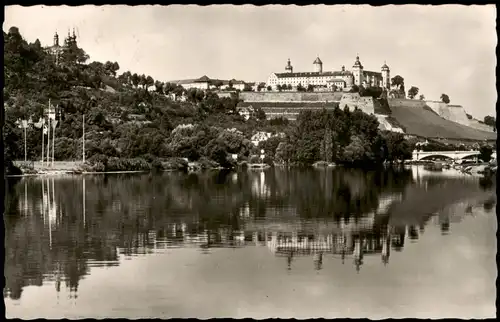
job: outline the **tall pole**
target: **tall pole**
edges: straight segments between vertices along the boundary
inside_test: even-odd
[[[54,162],[55,156],[54,158],[55,148],[55,128],[57,124],[56,122],[58,121],[53,120],[53,130],[52,134],[53,132],[52,143],[52,167],[54,166]]]
[[[23,126],[24,130],[24,155],[25,159],[24,157],[25,165],[27,161],[27,147],[26,130],[26,126]]]
[[[43,122],[41,127],[42,129],[42,155],[41,153],[42,159],[42,168],[44,164],[44,135],[45,127],[44,129],[44,124]]]
[[[50,118],[48,118],[48,124],[47,129],[48,133],[47,146],[47,165],[49,165],[50,159]]]
[[[82,151],[83,157],[83,163],[85,163],[85,116],[83,113],[83,136],[82,140],[83,146],[83,153]]]
[[[85,202],[86,204],[85,199],[85,191],[86,193],[85,184],[85,177],[83,177],[83,190],[82,188],[83,192],[82,194],[83,198],[83,220],[84,228],[86,225],[86,217]]]

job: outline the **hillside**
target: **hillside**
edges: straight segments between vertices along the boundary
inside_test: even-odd
[[[407,134],[430,138],[437,138],[475,140],[495,140],[497,136],[496,133],[482,131],[444,119],[438,115],[429,108],[412,106],[413,107],[401,106],[391,106],[391,116],[400,124],[404,127]]]

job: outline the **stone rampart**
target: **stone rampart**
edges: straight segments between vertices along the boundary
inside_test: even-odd
[[[339,103],[339,108],[343,109],[347,106],[350,111],[353,111],[356,107],[364,112],[368,114],[374,114],[375,110],[374,101],[372,97],[360,97],[359,93],[344,93]]]
[[[395,98],[388,98],[388,103],[390,108],[395,107],[414,107],[421,108],[425,106],[426,102],[422,100],[403,99]]]
[[[328,102],[338,102],[342,96],[343,93],[339,92],[274,92],[241,92],[239,96],[243,101],[248,102]]]

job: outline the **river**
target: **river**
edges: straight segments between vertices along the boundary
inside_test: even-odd
[[[131,174],[13,178],[8,179],[5,203],[5,279],[4,297],[7,318],[30,318],[181,317],[205,318],[218,317],[249,318],[288,317],[303,318],[320,317],[403,318],[483,318],[494,317],[496,312],[496,199],[494,182],[449,171],[434,173],[415,167],[379,172],[344,169],[276,169],[230,172]]]

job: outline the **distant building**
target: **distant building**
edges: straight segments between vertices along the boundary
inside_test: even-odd
[[[351,89],[353,85],[374,86],[390,89],[390,69],[385,63],[381,68],[381,72],[376,72],[364,70],[364,68],[357,56],[351,71],[346,70],[344,65],[340,71],[323,71],[323,63],[319,57],[313,61],[313,72],[294,72],[289,58],[284,73],[272,73],[269,77],[266,85],[275,88],[279,85],[284,86],[290,85],[295,88],[299,85],[306,87],[310,85],[331,89],[336,88],[340,90],[347,90]]]
[[[61,46],[59,42],[59,36],[57,32],[55,32],[53,40],[53,45],[45,48],[46,52],[53,56],[57,64],[59,62],[62,54],[65,48],[67,48],[73,45],[77,45],[77,40],[74,29],[72,34],[71,36],[69,31],[68,29],[68,34],[66,39],[64,40],[64,44]]]
[[[168,81],[171,83],[182,86],[185,89],[195,88],[204,90],[211,89],[228,89],[232,88],[235,90],[240,90],[240,91],[244,89],[246,84],[244,81],[235,79],[227,80],[212,79],[205,75],[201,77],[196,79],[191,79]]]

